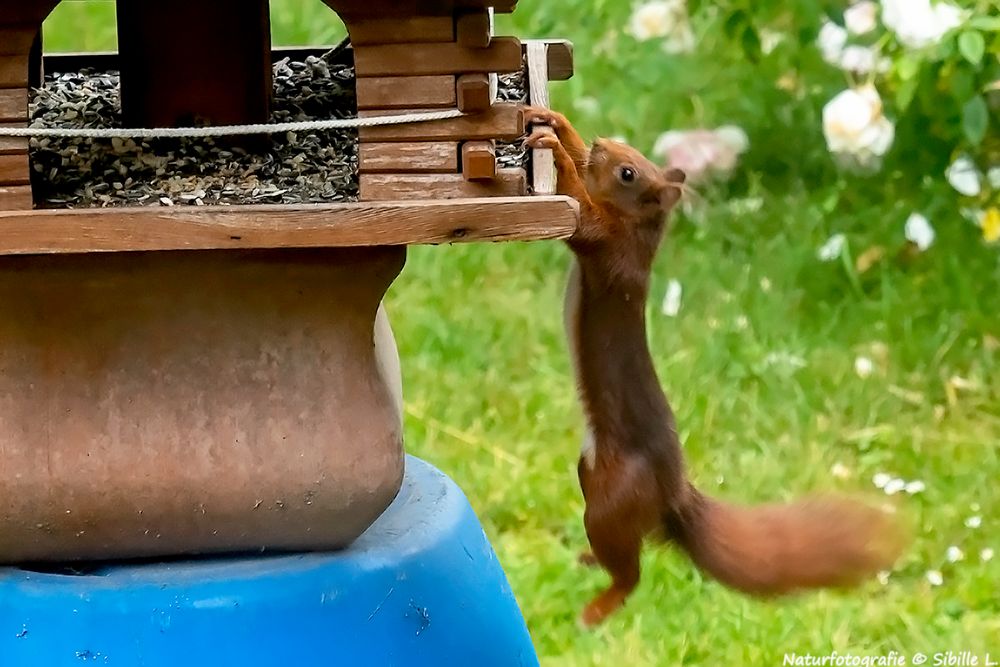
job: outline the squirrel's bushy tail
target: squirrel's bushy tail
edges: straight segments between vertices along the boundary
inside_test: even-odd
[[[906,534],[888,513],[854,501],[836,498],[820,498],[793,503],[742,507],[710,499],[691,487],[687,500],[679,511],[665,518],[668,535],[683,549],[700,569],[725,585],[748,594],[767,597],[813,588],[848,587],[891,567],[906,544]]]

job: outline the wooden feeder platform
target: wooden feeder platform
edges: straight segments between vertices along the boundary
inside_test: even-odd
[[[263,209],[242,206],[166,212],[156,208],[34,211],[27,139],[0,137],[0,222],[10,231],[0,239],[2,254],[109,250],[405,244],[490,240],[532,240],[565,237],[574,230],[578,212],[574,201],[555,195],[549,151],[535,151],[528,169],[498,169],[494,152],[496,140],[517,140],[525,131],[518,106],[492,100],[490,75],[519,70],[527,60],[532,104],[547,104],[547,82],[572,75],[572,49],[565,41],[540,42],[493,36],[489,11],[513,11],[515,3],[508,0],[472,0],[419,2],[326,0],[348,27],[355,60],[358,115],[362,117],[457,107],[471,115],[454,119],[360,129],[359,154],[360,203],[273,207],[274,217],[262,216]],[[118,0],[122,112],[127,126],[170,127],[197,121],[215,125],[267,122],[271,92],[270,62],[283,51],[271,52],[266,0],[162,0],[146,3]],[[44,69],[83,68],[109,59],[101,54],[41,57],[39,25],[56,2],[0,0],[0,126],[25,126],[30,86],[39,84]],[[163,27],[181,25],[186,39]],[[376,231],[380,220],[395,233]],[[170,230],[199,230],[193,237]],[[300,215],[316,224],[299,225]],[[372,225],[370,238],[361,228]]]
[[[516,0],[323,0],[345,21],[353,49],[359,117],[458,108],[468,116],[359,130],[359,202],[343,203],[53,209],[39,207],[27,139],[0,137],[0,385],[0,498],[0,562],[118,558],[247,550],[328,549],[351,543],[393,499],[402,477],[402,392],[395,344],[381,300],[405,262],[405,245],[459,242],[558,239],[572,235],[580,215],[575,201],[555,194],[551,151],[534,150],[524,169],[498,168],[495,143],[521,138],[525,128],[519,107],[495,100],[495,75],[527,68],[531,104],[547,105],[547,81],[570,78],[573,52],[566,41],[528,41],[493,35],[492,12],[513,12]],[[272,61],[290,52],[271,48],[267,0],[118,0],[119,54],[43,55],[41,24],[59,0],[0,0],[0,126],[26,127],[31,89],[41,85],[45,71],[66,71],[112,60],[120,74],[121,112],[126,128],[268,123],[272,99]]]

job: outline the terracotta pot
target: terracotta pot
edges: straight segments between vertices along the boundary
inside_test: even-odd
[[[167,252],[0,258],[0,523],[0,562],[117,558],[253,550],[310,550],[343,547],[363,532],[391,501],[399,487],[403,466],[398,359],[384,310],[376,317],[383,294],[404,264],[405,248]]]

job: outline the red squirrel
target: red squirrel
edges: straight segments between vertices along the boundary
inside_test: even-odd
[[[585,502],[584,525],[593,552],[580,557],[584,563],[599,564],[610,574],[613,583],[584,608],[581,619],[585,625],[594,626],[620,607],[640,580],[640,548],[647,537],[658,537],[676,543],[702,571],[733,589],[764,598],[810,588],[850,586],[891,566],[901,552],[903,535],[886,513],[854,501],[830,498],[744,508],[712,499],[698,491],[687,478],[674,416],[660,385],[647,344],[645,314],[652,265],[670,212],[679,199],[685,178],[680,170],[661,170],[631,146],[600,138],[589,148],[562,114],[543,108],[526,107],[525,121],[536,126],[525,145],[553,149],[559,192],[579,201],[581,217],[577,231],[566,241],[576,258],[566,297],[566,324],[580,397],[587,420],[588,430],[577,469]]]

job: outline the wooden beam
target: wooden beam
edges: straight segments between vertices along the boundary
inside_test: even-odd
[[[455,40],[455,26],[451,16],[412,16],[407,18],[369,19],[350,21],[346,24],[352,45],[358,46],[402,43],[406,44],[434,42],[451,42]]]
[[[359,128],[361,142],[390,141],[479,140],[497,139],[502,140],[514,140],[522,136],[524,132],[523,110],[516,104],[494,104],[487,112],[450,119],[430,121],[400,125]],[[420,110],[394,110],[390,111],[359,111],[359,116],[364,117],[401,113]]]
[[[568,80],[572,77],[574,70],[573,44],[567,40],[525,40],[523,43],[526,54],[528,45],[533,42],[544,44],[547,48],[548,77],[550,81]]]
[[[24,25],[0,25],[0,55],[25,55],[30,51],[36,35],[38,32],[38,25],[26,24]]]
[[[518,0],[456,0],[456,5],[463,8],[476,7],[493,7],[496,13],[511,13],[515,10]]]
[[[26,88],[13,88],[11,89],[0,89],[0,122],[5,121],[18,121],[26,119],[28,114],[28,92]]]
[[[462,175],[467,180],[475,180],[492,179],[497,176],[497,164],[495,152],[495,143],[491,141],[470,141],[462,144]]]
[[[459,169],[459,146],[457,142],[438,141],[440,142],[401,142],[379,143],[361,143],[359,147],[359,169],[361,173],[403,173],[412,172],[457,173]]]
[[[0,55],[0,89],[5,88],[26,88],[29,83],[28,71],[29,53],[15,55]]]
[[[485,8],[461,13],[457,16],[455,28],[456,42],[463,47],[472,48],[487,48],[491,42],[491,24],[489,12]]]
[[[493,39],[487,48],[468,48],[455,43],[438,43],[417,45],[407,44],[375,45],[355,49],[355,64],[358,77],[373,76],[453,74],[469,73],[512,72],[520,70],[522,65],[522,51],[520,41],[510,37],[499,37]]]
[[[399,19],[406,19],[416,16],[435,17],[451,17],[454,11],[454,0],[323,0],[324,3],[333,8],[345,24],[349,25],[356,21],[369,19],[373,17]]]
[[[438,108],[448,108],[456,105],[456,81],[453,75],[432,75],[430,76],[396,77],[373,77],[356,79],[356,96],[358,109]]]
[[[548,108],[550,103],[548,89],[548,45],[544,42],[534,41],[527,44],[526,55],[528,70],[528,97],[530,105]],[[546,195],[554,194],[556,190],[556,177],[553,153],[551,149],[537,148],[531,150],[532,189],[535,194]]]
[[[562,239],[574,233],[579,217],[579,205],[568,197],[514,197],[441,201],[389,201],[355,204],[280,205],[266,206],[147,207],[116,209],[38,210],[20,212],[0,210],[0,254],[66,253],[231,248],[332,247],[451,243],[449,242]]]
[[[25,153],[27,152],[29,144],[29,139],[25,137],[0,137],[0,156]],[[27,126],[27,122],[0,122],[0,127],[13,127],[22,128]]]
[[[5,26],[15,26],[28,25],[39,26],[60,0],[0,0],[0,18]]]
[[[523,169],[506,169],[500,171],[494,179],[479,181],[468,181],[460,174],[362,174],[360,178],[360,193],[363,201],[377,201],[399,199],[435,200],[474,197],[512,197],[521,196],[526,193],[526,175]],[[534,198],[524,197],[530,201]]]
[[[0,184],[9,185],[26,185],[30,184],[30,170],[27,152],[26,151],[20,154],[14,154],[0,155]]]
[[[487,110],[492,104],[489,74],[464,74],[457,77],[456,86],[457,107],[464,112],[479,112]]]
[[[33,206],[33,199],[32,190],[30,185],[0,185],[0,211],[30,210]]]
[[[147,0],[143,2],[117,0],[118,39],[121,55],[121,101],[123,121],[128,127],[165,127],[189,125],[196,122],[218,125],[266,122],[270,115],[270,99],[272,92],[272,70],[270,60],[270,26],[267,0]]]

